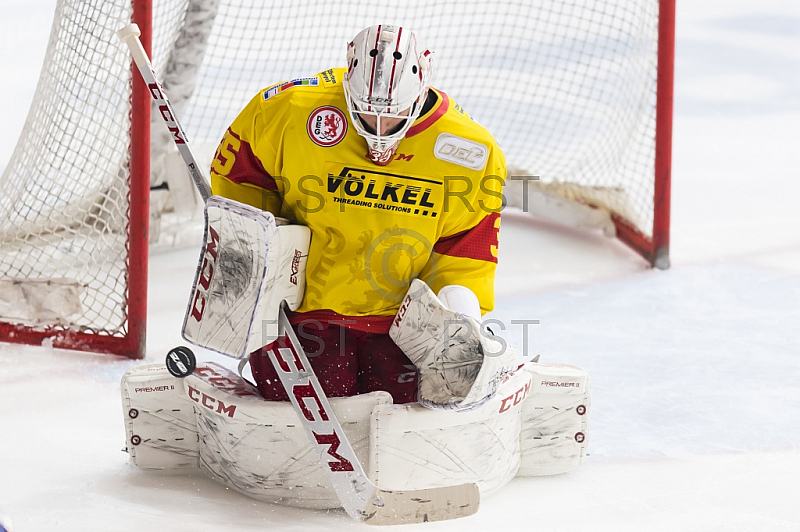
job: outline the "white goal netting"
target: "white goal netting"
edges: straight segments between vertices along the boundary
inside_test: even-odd
[[[548,0],[477,2],[470,0],[427,0],[258,2],[242,0],[164,0],[153,5],[153,61],[201,163],[208,162],[227,125],[258,89],[285,79],[308,76],[343,64],[346,42],[365,26],[383,22],[408,26],[436,53],[435,87],[443,90],[496,136],[513,173],[538,177],[537,188],[615,213],[648,238],[652,235],[659,0]],[[0,184],[0,322],[112,336],[127,334],[127,298],[130,141],[130,58],[113,33],[131,21],[131,0],[61,0],[58,4],[46,60],[26,125]],[[154,123],[151,178],[154,232],[168,238],[196,220],[196,203],[179,201],[182,173],[162,124]]]

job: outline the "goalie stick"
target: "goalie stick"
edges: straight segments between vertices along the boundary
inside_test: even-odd
[[[286,315],[286,302],[279,308],[279,327],[285,333],[288,345],[278,342],[274,343],[269,356],[318,456],[345,511],[353,518],[366,524],[381,525],[406,524],[450,519],[472,515],[479,509],[480,495],[477,485],[473,483],[417,490],[385,490],[378,487],[368,478],[325,395],[302,347],[297,339]],[[141,75],[145,81],[204,201],[212,194],[207,179],[200,172],[183,131],[168,99],[157,79],[139,38],[140,31],[135,23],[118,30],[117,36],[128,47]]]
[[[211,189],[209,183],[201,172],[188,144],[188,139],[174,112],[173,108],[157,78],[139,38],[141,34],[138,24],[130,24],[117,31],[116,35],[122,42],[128,46],[134,61],[150,93],[157,105],[159,114],[163,118],[196,186],[200,193],[204,202],[211,196]]]

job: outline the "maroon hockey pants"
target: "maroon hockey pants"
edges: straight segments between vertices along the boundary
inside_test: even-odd
[[[387,334],[376,334],[349,329],[333,324],[328,324],[314,321],[292,325],[325,393],[330,397],[350,396],[380,390],[390,392],[396,405],[416,401],[417,383],[417,373],[413,364]],[[267,351],[274,343],[252,354],[250,360],[251,370],[261,395],[268,400],[289,400],[270,360]]]

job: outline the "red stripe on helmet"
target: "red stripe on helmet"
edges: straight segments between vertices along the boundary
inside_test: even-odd
[[[370,85],[369,92],[368,101],[370,101],[373,93],[373,87],[375,75],[378,53],[372,59],[372,70],[370,78]],[[381,32],[382,25],[379,25],[377,30],[376,39],[374,47],[377,50]],[[371,104],[368,105],[368,110],[371,111]]]
[[[423,78],[423,74],[421,66],[420,66],[418,70],[419,78],[421,82]],[[423,53],[423,56],[427,58],[431,52],[429,52],[431,51],[426,49]],[[430,66],[427,67],[430,68]]]
[[[391,103],[392,97],[392,91],[394,83],[394,79],[397,61],[393,53],[393,64],[391,73],[390,82],[387,98]],[[398,28],[396,48],[395,47],[395,52],[399,51],[400,40],[402,31],[402,27]],[[400,111],[398,108],[393,111],[396,113]]]

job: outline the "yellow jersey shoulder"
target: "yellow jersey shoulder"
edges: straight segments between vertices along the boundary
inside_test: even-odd
[[[260,92],[262,102],[277,100],[291,99],[292,96],[298,96],[323,93],[332,90],[340,90],[341,80],[344,72],[344,68],[331,68],[309,77],[296,78],[279,82],[264,89]]]
[[[442,126],[446,129],[458,131],[459,135],[468,139],[487,144],[491,146],[496,146],[496,141],[491,133],[482,125],[473,118],[469,114],[460,104],[448,96],[446,96],[448,103],[448,108],[445,114],[444,113]]]
[[[442,165],[438,170],[443,173],[459,171],[475,177],[485,174],[497,175],[504,179],[506,171],[504,157],[495,139],[487,129],[470,117],[466,111],[462,108],[445,93],[432,88],[437,96],[437,103],[424,115],[419,118],[407,136],[416,139],[417,146],[431,146],[437,166]],[[402,141],[399,148],[403,149]]]

